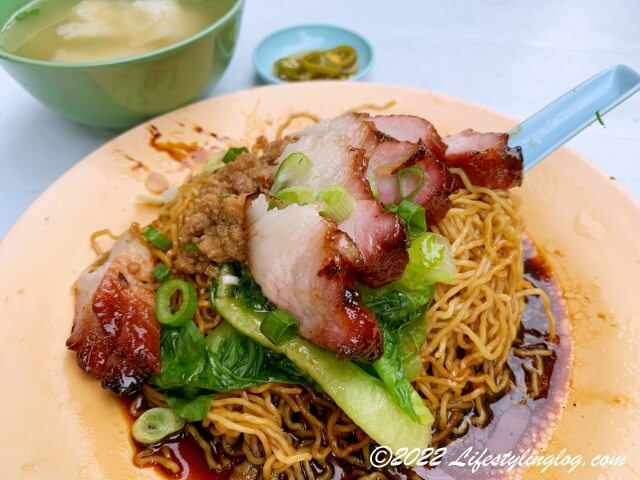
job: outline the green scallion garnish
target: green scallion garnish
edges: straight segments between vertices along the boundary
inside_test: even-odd
[[[147,445],[151,445],[159,442],[166,437],[178,432],[184,428],[186,421],[182,418],[178,416],[169,408],[156,407],[145,411],[135,421],[132,426],[132,435],[137,442]]]
[[[195,288],[192,284],[180,279],[173,279],[165,282],[160,285],[156,292],[156,316],[159,323],[173,327],[180,327],[193,318],[197,308],[198,296]],[[172,309],[172,296],[180,291],[181,297],[180,303],[177,309]]]
[[[261,331],[274,345],[279,346],[295,337],[297,335],[298,327],[298,323],[296,319],[287,312],[281,309],[277,309],[267,313],[261,323],[260,328]]]
[[[214,152],[211,156],[203,168],[206,172],[213,172],[224,165],[223,160],[227,152]]]
[[[222,163],[227,164],[233,162],[240,154],[244,153],[248,153],[250,151],[245,147],[238,147],[236,148],[229,148],[229,149],[225,154],[222,159]]]
[[[402,169],[396,174],[401,199],[410,199],[423,187],[425,180],[425,173],[423,169],[414,166]]]
[[[191,242],[184,245],[184,249],[188,252],[191,252],[199,249],[199,245],[198,244],[194,242]]]
[[[153,270],[152,275],[157,282],[163,282],[168,279],[171,274],[171,270],[168,266],[163,263],[159,263]]]
[[[332,186],[325,188],[318,193],[317,199],[323,203],[324,205],[320,212],[321,215],[329,217],[339,223],[347,219],[353,211],[356,203],[353,197],[352,198],[343,186]]]
[[[596,111],[595,115],[597,120],[600,124],[601,126],[606,127],[606,126],[599,111]]]
[[[388,204],[385,208],[389,211],[396,213],[404,222],[407,227],[409,235],[413,237],[418,237],[424,234],[427,230],[426,219],[426,215],[424,207],[418,205],[405,198],[399,205],[393,204]]]
[[[146,240],[158,248],[163,251],[169,250],[172,246],[172,241],[153,227],[149,227],[143,234]]]
[[[283,188],[274,195],[275,198],[286,202],[293,203],[300,205],[305,205],[314,201],[316,196],[313,190],[306,187],[296,186]]]
[[[309,158],[304,154],[300,152],[294,152],[287,156],[280,164],[274,176],[274,182],[271,190],[272,196],[283,188],[304,182],[308,178],[313,166]]]

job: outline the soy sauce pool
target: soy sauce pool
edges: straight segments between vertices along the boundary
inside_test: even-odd
[[[543,366],[543,380],[533,399],[525,367],[527,360],[511,353],[508,363],[514,377],[515,387],[489,406],[492,419],[485,427],[470,426],[466,434],[448,444],[440,466],[429,469],[422,467],[414,469],[398,468],[378,470],[388,478],[400,479],[459,480],[503,480],[517,473],[517,469],[511,472],[505,469],[481,468],[475,472],[469,467],[451,466],[452,461],[466,462],[486,449],[489,454],[504,454],[511,452],[516,455],[528,449],[535,450],[544,448],[551,435],[554,426],[564,406],[568,392],[571,352],[570,326],[567,311],[560,288],[545,260],[529,241],[525,239],[525,276],[533,285],[544,290],[550,298],[552,313],[556,322],[557,338],[552,343],[545,336],[548,326],[542,302],[537,296],[528,298],[521,325],[514,348],[531,348],[537,345],[543,345],[553,351],[553,355],[546,359]],[[205,480],[245,479],[250,480],[261,478],[261,471],[240,472],[237,465],[242,465],[242,458],[230,458],[231,466],[219,472],[209,469],[198,446],[189,435],[180,432],[154,448],[157,453],[164,446],[170,450],[172,457],[181,467],[180,471],[168,478]],[[331,457],[334,480],[349,480],[359,478],[364,472],[339,459]],[[136,454],[144,447],[136,445]],[[166,471],[156,466],[157,470],[167,475]],[[469,448],[472,454],[464,456]]]
[[[220,18],[231,8],[234,0],[37,0],[29,3],[19,10],[0,30],[0,48],[17,56],[45,61],[79,63],[109,60],[128,57],[163,48],[195,35]]]

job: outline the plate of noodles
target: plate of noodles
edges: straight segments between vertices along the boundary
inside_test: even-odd
[[[513,478],[639,478],[640,370],[635,360],[640,344],[640,311],[630,289],[640,276],[640,208],[637,202],[585,159],[564,147],[523,177],[521,152],[505,145],[513,120],[474,105],[425,91],[372,84],[325,82],[259,88],[203,101],[146,123],[111,141],[71,169],[34,203],[0,245],[1,383],[4,387],[0,457],[6,478],[373,478],[488,479]]]

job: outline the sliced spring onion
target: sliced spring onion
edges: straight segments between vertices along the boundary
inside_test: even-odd
[[[156,316],[159,323],[173,327],[178,327],[183,325],[187,322],[192,319],[196,311],[198,299],[197,292],[193,285],[183,280],[177,279],[173,279],[162,283],[158,288],[156,292]],[[181,301],[179,307],[174,311],[171,306],[171,297],[180,290],[181,295]]]
[[[376,179],[374,175],[368,176],[368,180],[372,194],[375,199],[379,199],[379,190],[378,188]]]
[[[319,201],[323,202],[324,206],[320,212],[322,216],[327,216],[333,219],[337,222],[341,222],[348,218],[353,211],[356,202],[349,194],[343,186],[331,186],[323,189],[319,192],[317,197]]]
[[[275,194],[283,188],[305,180],[308,176],[313,166],[309,158],[304,154],[300,152],[294,152],[287,156],[280,164],[274,176],[274,183],[271,191],[272,195]]]
[[[389,211],[396,213],[405,223],[410,236],[414,237],[418,237],[424,234],[427,230],[425,209],[405,198],[399,205],[393,204],[388,204],[385,208]]]
[[[182,430],[186,423],[184,419],[176,415],[170,408],[157,407],[147,410],[134,421],[132,428],[132,435],[137,442],[148,445],[157,443],[166,437]]]
[[[222,163],[227,164],[233,162],[240,154],[244,153],[248,153],[250,151],[245,147],[240,147],[236,148],[230,148],[225,154],[222,159]]]
[[[199,245],[198,244],[194,242],[190,242],[190,243],[185,244],[184,248],[187,252],[191,252],[199,249]]]
[[[292,187],[287,187],[282,189],[275,194],[274,197],[280,200],[301,205],[305,205],[314,201],[316,196],[314,191],[310,188],[298,186],[294,186]]]
[[[204,167],[204,171],[211,172],[216,170],[224,165],[223,160],[227,152],[214,152],[211,156],[207,162]]]
[[[171,270],[168,266],[163,263],[159,263],[153,270],[152,275],[157,282],[163,282],[168,279],[171,274]]]
[[[410,199],[423,187],[425,180],[425,174],[424,170],[418,167],[409,167],[400,170],[396,175],[401,199]]]
[[[158,248],[163,251],[169,250],[172,246],[172,241],[153,227],[149,227],[143,234],[145,239]]]
[[[281,309],[277,309],[267,313],[260,325],[260,330],[274,345],[279,346],[295,337],[297,335],[298,323],[296,319],[287,312]]]

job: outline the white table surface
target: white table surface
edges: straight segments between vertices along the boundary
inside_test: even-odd
[[[514,117],[523,119],[586,78],[612,64],[623,63],[640,70],[640,0],[453,0],[449,1],[425,0],[327,0],[319,1],[283,0],[247,0],[238,47],[229,69],[217,87],[210,94],[217,95],[247,88],[256,84],[250,55],[260,39],[276,29],[299,23],[332,23],[352,28],[367,37],[374,47],[376,59],[369,81],[424,88],[476,102]],[[4,235],[34,199],[70,167],[113,136],[111,132],[77,125],[60,117],[31,98],[4,71],[0,69],[0,238]],[[605,116],[606,129],[596,123],[569,144],[589,158],[640,198],[640,94]]]

